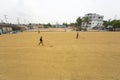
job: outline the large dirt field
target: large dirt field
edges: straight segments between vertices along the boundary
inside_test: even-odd
[[[36,32],[24,32],[22,33],[12,34],[8,34],[0,35],[0,80],[120,80],[120,32],[80,32],[79,35],[79,39],[76,39],[76,32],[42,32],[39,34]],[[44,46],[38,45],[39,41],[39,37],[42,35],[43,36]]]

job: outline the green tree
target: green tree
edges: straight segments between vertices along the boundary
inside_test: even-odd
[[[63,23],[62,25],[68,27],[68,24],[67,23]]]
[[[43,24],[45,28],[48,28],[53,26],[49,23],[47,24]]]
[[[114,20],[112,21],[111,22],[112,27],[113,25],[113,27],[114,32],[116,28],[120,28],[120,20]]]
[[[103,24],[106,28],[109,24],[108,23],[108,21],[103,21]]]
[[[105,27],[106,27],[110,25],[112,26],[112,29],[114,32],[116,28],[120,28],[120,20],[112,20],[111,22],[110,18],[108,21],[104,21],[103,24]]]
[[[49,23],[46,25],[49,27],[53,26]]]
[[[81,29],[82,21],[81,17],[79,17],[76,19],[77,27],[77,28]]]
[[[86,28],[87,26],[88,28],[89,21],[89,17],[85,17],[83,18],[83,22]]]
[[[77,23],[70,23],[69,26],[77,26]]]
[[[108,26],[112,26],[111,19],[107,20],[109,21],[105,20],[104,19],[103,24],[105,27],[106,29]]]

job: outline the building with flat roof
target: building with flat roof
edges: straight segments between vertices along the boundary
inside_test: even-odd
[[[83,22],[86,17],[88,18],[88,23],[84,22],[82,23],[83,28],[85,26],[87,26],[88,29],[93,29],[95,27],[103,27],[103,20],[104,16],[94,13],[87,13],[89,14],[84,14],[86,15],[82,18],[83,20]]]

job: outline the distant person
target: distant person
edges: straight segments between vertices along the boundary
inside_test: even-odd
[[[40,33],[40,30],[37,32]]]
[[[43,40],[41,35],[39,45],[42,44],[43,47]]]
[[[79,35],[79,33],[77,31],[76,39],[78,39]]]

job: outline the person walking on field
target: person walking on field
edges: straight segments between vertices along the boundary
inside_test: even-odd
[[[39,45],[42,44],[43,47],[43,40],[41,35]]]
[[[79,35],[79,33],[77,31],[76,39],[78,39]]]

